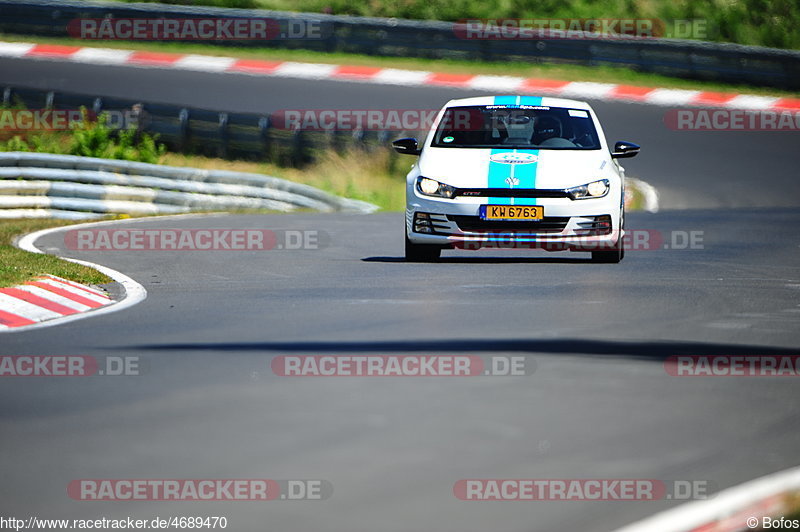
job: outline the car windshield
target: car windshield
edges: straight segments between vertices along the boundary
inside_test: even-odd
[[[446,110],[438,126],[432,143],[432,147],[453,148],[505,148],[571,150],[593,150],[600,149],[600,142],[590,114],[587,110],[544,106],[506,105],[474,106],[452,107]]]

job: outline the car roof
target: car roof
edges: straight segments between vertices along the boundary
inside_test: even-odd
[[[543,96],[527,95],[501,95],[497,96],[485,96],[450,100],[445,107],[473,106],[496,105],[500,104],[511,105],[539,105],[553,107],[561,107],[577,109],[591,110],[590,105],[586,102],[575,100]]]

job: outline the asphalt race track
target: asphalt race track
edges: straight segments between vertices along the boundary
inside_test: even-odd
[[[58,326],[0,336],[0,354],[138,357],[141,375],[58,378],[5,378],[0,387],[1,472],[0,507],[6,515],[64,518],[224,515],[234,531],[608,531],[674,505],[679,501],[608,501],[466,502],[453,496],[458,479],[485,478],[705,480],[715,490],[800,464],[800,389],[795,379],[762,377],[673,377],[663,364],[670,355],[797,355],[800,336],[800,193],[798,133],[672,132],[661,122],[666,108],[594,102],[610,141],[625,139],[642,144],[642,155],[625,163],[629,174],[645,179],[661,191],[662,212],[628,214],[627,228],[653,236],[653,249],[631,250],[620,265],[592,265],[585,254],[557,254],[520,250],[446,251],[440,264],[413,264],[402,261],[402,213],[363,216],[320,214],[214,216],[141,220],[123,226],[156,229],[255,229],[316,231],[324,236],[320,249],[255,251],[74,251],[66,249],[62,232],[38,240],[41,249],[102,264],[130,275],[146,287],[149,298],[130,309]],[[176,102],[228,110],[272,110],[294,108],[429,108],[471,92],[96,66],[4,59],[0,61],[1,84]],[[70,500],[66,489],[72,479],[223,478],[328,479],[334,496],[324,501],[221,502],[91,502]],[[274,375],[269,363],[278,355],[434,354],[523,356],[535,372],[530,376],[450,378],[293,378]],[[703,241],[689,250],[673,238],[699,231]]]

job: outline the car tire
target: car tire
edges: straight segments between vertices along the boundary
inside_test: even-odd
[[[405,258],[407,262],[433,262],[440,258],[441,251],[441,247],[437,245],[413,244],[406,235],[405,240]]]
[[[600,263],[618,263],[625,257],[624,242],[624,237],[621,235],[614,247],[610,249],[601,251],[593,251],[591,255],[593,262]],[[622,234],[622,229],[624,226],[624,212],[621,217],[619,226],[620,228],[620,234]]]
[[[599,263],[619,263],[624,257],[624,250],[618,242],[611,250],[597,251],[593,251],[591,255],[592,262]]]

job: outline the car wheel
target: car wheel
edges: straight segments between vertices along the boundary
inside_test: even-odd
[[[433,262],[440,258],[441,251],[441,246],[435,245],[413,244],[406,235],[405,240],[405,257],[407,262]]]
[[[623,238],[622,235],[612,249],[597,251],[593,251],[591,255],[593,262],[600,263],[619,263],[624,258],[625,254]],[[622,221],[619,226],[622,227]]]
[[[593,251],[591,256],[593,262],[600,263],[619,263],[624,257],[624,250],[620,244],[618,244],[610,250],[600,251]]]

